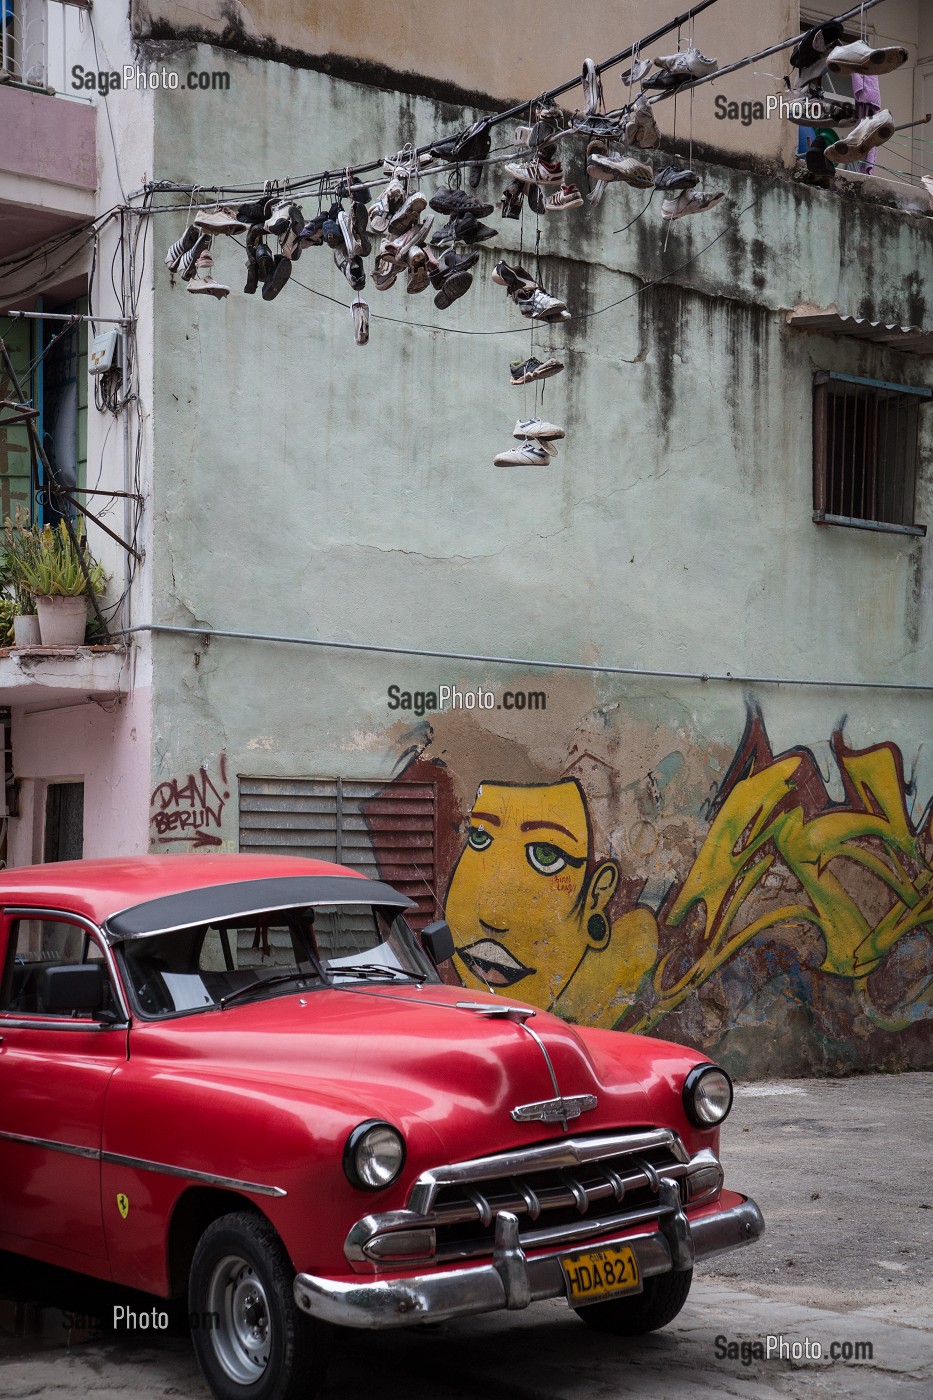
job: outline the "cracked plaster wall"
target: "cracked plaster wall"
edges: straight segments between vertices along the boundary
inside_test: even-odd
[[[574,214],[541,227],[542,281],[592,318],[532,333],[488,276],[497,255],[528,262],[535,224],[501,223],[467,297],[442,314],[429,298],[366,290],[374,316],[369,347],[354,346],[348,292],[327,249],[306,250],[280,298],[193,299],[159,273],[156,287],[154,592],[158,622],[672,671],[826,679],[821,689],[578,676],[256,643],[157,637],[154,642],[153,785],[200,771],[230,777],[219,836],[236,848],[236,773],[391,778],[416,751],[447,766],[465,814],[478,781],[552,782],[596,743],[619,788],[639,789],[668,754],[681,753],[691,773],[651,851],[615,842],[634,881],[640,864],[656,903],[684,874],[705,830],[700,793],[722,777],[741,738],[748,700],[761,702],[775,754],[800,745],[823,748],[843,718],[849,744],[897,743],[916,778],[915,815],[933,792],[928,696],[833,689],[833,679],[928,683],[932,649],[929,544],[903,537],[817,528],[812,522],[810,401],[813,372],[823,369],[929,384],[929,362],[850,340],[790,332],[784,312],[803,301],[858,314],[927,324],[928,224],[855,195],[838,196],[777,175],[711,167],[705,179],[726,188],[736,225],[721,211],[665,229],[652,212],[620,235],[644,197],[617,185],[589,218]],[[469,112],[231,55],[231,94],[196,94],[198,124],[212,140],[191,143],[194,101],[175,93],[157,109],[155,177],[230,184],[340,162],[469,120]],[[536,397],[508,385],[508,361],[558,351],[567,371],[546,384],[536,407],[568,430],[558,460],[548,470],[497,471],[490,462]],[[451,715],[418,718],[387,711],[387,686],[429,690],[450,683],[547,690],[548,713],[520,717],[496,711],[463,729]],[[805,1069],[847,1062],[817,1047],[777,993],[747,1014],[777,1045],[775,1064]],[[709,1043],[738,1016],[730,991],[719,1023],[687,1019],[681,1034]],[[240,289],[241,248],[218,239],[215,275]],[[622,799],[598,817],[602,831],[628,830]],[[158,216],[155,262],[184,219]],[[917,515],[930,520],[930,485],[925,469]],[[211,51],[195,48],[191,67],[210,68]],[[848,1063],[872,1060],[872,1035]],[[673,271],[660,286],[634,296],[645,283]],[[924,431],[924,463],[933,445],[929,420]]]

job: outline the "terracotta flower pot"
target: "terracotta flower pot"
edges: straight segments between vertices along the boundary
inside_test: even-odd
[[[34,613],[26,615],[15,615],[13,621],[14,643],[17,648],[31,647],[40,645],[40,634],[38,618]]]
[[[87,623],[87,597],[83,595],[76,597],[54,596],[36,598],[36,605],[42,646],[74,646],[83,644]]]

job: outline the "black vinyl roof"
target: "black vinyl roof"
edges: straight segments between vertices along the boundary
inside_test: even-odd
[[[359,904],[406,909],[416,907],[413,901],[383,882],[346,876],[299,876],[260,879],[199,888],[138,904],[108,917],[102,928],[112,942],[179,930],[188,927],[221,922],[314,905],[338,905]]]

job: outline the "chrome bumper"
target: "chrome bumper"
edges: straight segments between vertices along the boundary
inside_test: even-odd
[[[492,1263],[394,1280],[345,1283],[300,1273],[294,1281],[294,1296],[301,1310],[327,1323],[353,1328],[384,1329],[504,1309],[521,1309],[536,1301],[566,1295],[560,1260],[571,1250],[528,1259],[520,1246],[517,1217],[503,1211],[496,1218],[496,1245]],[[690,1222],[680,1208],[662,1219],[656,1232],[593,1242],[592,1249],[615,1243],[628,1244],[636,1254],[642,1277],[688,1269],[699,1259],[754,1242],[765,1231],[761,1211],[751,1199],[744,1199],[741,1204]]]

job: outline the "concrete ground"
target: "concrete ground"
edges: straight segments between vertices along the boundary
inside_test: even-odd
[[[348,1400],[378,1392],[382,1400],[470,1400],[490,1393],[503,1400],[602,1400],[625,1395],[696,1400],[838,1397],[842,1400],[929,1400],[933,1393],[933,1181],[929,1161],[933,1135],[933,1073],[760,1084],[741,1088],[722,1140],[727,1182],[758,1200],[769,1229],[759,1244],[712,1261],[697,1277],[684,1311],[667,1329],[637,1342],[617,1340],[591,1332],[560,1302],[541,1303],[523,1313],[497,1315],[401,1334],[354,1334],[333,1359],[324,1400]],[[45,1336],[0,1334],[0,1397],[81,1397],[85,1400],[134,1400],[140,1396],[209,1397],[184,1334],[108,1334],[103,1340],[62,1345],[67,1333],[60,1313],[44,1310]],[[18,1283],[15,1296],[82,1312],[98,1301],[82,1282],[41,1270]]]

